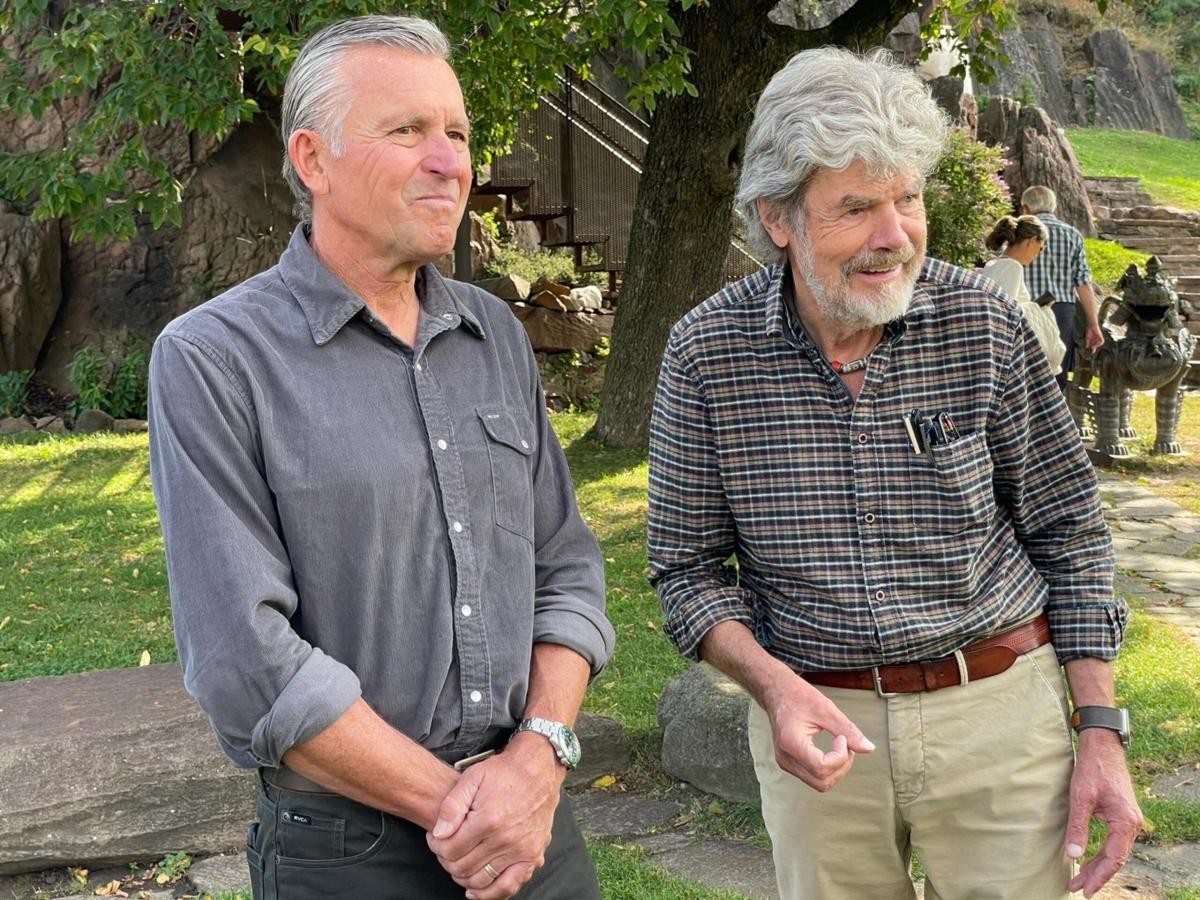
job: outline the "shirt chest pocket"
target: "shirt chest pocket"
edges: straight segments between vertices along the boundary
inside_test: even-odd
[[[947,445],[930,446],[925,454],[909,456],[909,504],[912,526],[920,532],[940,534],[956,534],[990,522],[996,510],[992,484],[993,464],[983,434],[971,434]]]
[[[524,413],[505,408],[479,407],[476,411],[484,432],[491,471],[496,525],[533,542],[533,509],[532,476],[533,455],[536,449],[533,424]]]

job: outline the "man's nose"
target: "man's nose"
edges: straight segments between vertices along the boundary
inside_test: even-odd
[[[908,234],[904,227],[904,218],[894,204],[885,203],[878,206],[874,220],[874,226],[871,238],[872,242],[872,249],[880,250],[887,249],[897,249],[906,245],[911,241]]]
[[[461,175],[466,155],[459,152],[459,146],[445,134],[436,134],[429,139],[429,146],[423,164],[426,171],[448,179],[456,179]]]

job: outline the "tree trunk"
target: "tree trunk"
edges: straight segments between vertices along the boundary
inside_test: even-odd
[[[739,172],[742,147],[758,95],[791,54],[806,47],[834,43],[857,46],[877,45],[913,3],[909,0],[861,0],[823,30],[802,32],[770,23],[767,16],[775,0],[719,0],[704,6],[694,6],[678,18],[684,44],[693,51],[692,81],[699,95],[663,98],[654,115],[631,228],[629,252],[595,432],[607,446],[634,446],[646,444],[659,363],[669,329],[683,314],[723,286],[722,273],[733,229],[732,203]]]

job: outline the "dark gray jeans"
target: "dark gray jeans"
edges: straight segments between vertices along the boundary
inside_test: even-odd
[[[263,783],[257,806],[259,820],[249,828],[246,852],[255,900],[322,900],[326,898],[355,898],[366,900],[461,900],[465,891],[450,878],[426,844],[425,831],[417,825],[334,794],[291,792]],[[545,864],[516,896],[522,900],[601,900],[597,877],[565,791],[557,809]]]

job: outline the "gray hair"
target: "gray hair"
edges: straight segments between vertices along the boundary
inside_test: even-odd
[[[872,177],[884,178],[900,172],[914,172],[923,177],[932,172],[942,154],[949,132],[948,119],[931,97],[927,87],[912,70],[894,63],[887,51],[879,50],[865,57],[841,48],[826,47],[798,52],[772,78],[760,97],[748,135],[735,202],[744,220],[751,249],[768,262],[782,262],[786,255],[774,243],[760,221],[757,202],[760,198],[787,211],[789,222],[799,221],[804,192],[813,177],[821,170],[841,170],[860,160]]]
[[[1057,198],[1055,192],[1047,186],[1036,185],[1028,188],[1021,195],[1021,205],[1032,213],[1054,213],[1057,206]]]
[[[312,216],[312,195],[293,167],[287,148],[292,134],[301,129],[311,130],[321,135],[336,158],[344,151],[342,126],[349,107],[348,90],[341,77],[340,64],[345,51],[359,45],[381,45],[447,60],[450,56],[450,45],[443,33],[433,23],[417,17],[370,15],[346,19],[327,26],[315,34],[304,44],[287,77],[282,101],[281,128],[284,145],[282,173],[295,198],[295,212],[302,222],[310,224]]]

